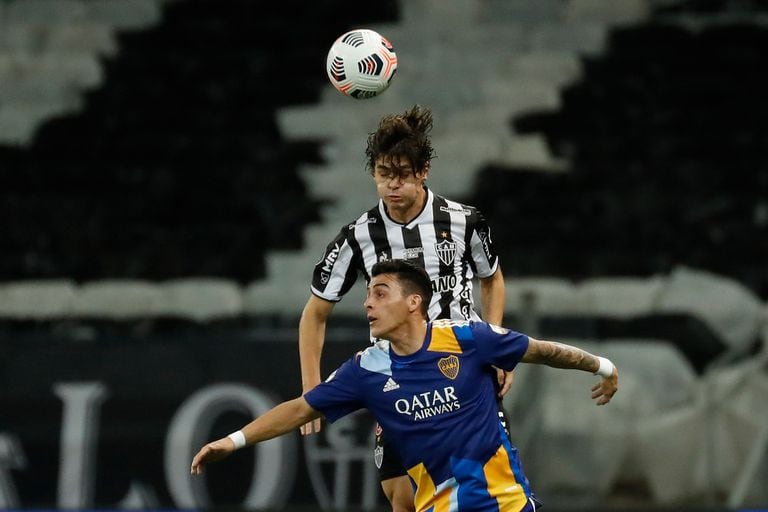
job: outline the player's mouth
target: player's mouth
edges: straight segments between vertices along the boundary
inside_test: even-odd
[[[371,324],[377,320],[377,318],[372,316],[367,316],[368,323]]]

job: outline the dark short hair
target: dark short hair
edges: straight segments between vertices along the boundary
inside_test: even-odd
[[[377,130],[369,134],[366,147],[367,169],[370,173],[374,172],[376,160],[380,157],[406,157],[413,166],[415,174],[422,170],[435,156],[429,135],[433,124],[433,117],[430,108],[414,105],[412,108],[400,114],[388,115],[381,118]]]
[[[396,278],[401,286],[405,295],[417,294],[421,296],[422,300],[421,308],[424,317],[428,320],[428,312],[432,294],[432,288],[431,281],[426,271],[421,267],[406,260],[398,259],[380,261],[372,266],[371,277],[375,277],[382,274],[393,274]]]

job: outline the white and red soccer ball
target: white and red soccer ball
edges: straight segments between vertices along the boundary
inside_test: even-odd
[[[377,32],[369,29],[356,29],[345,33],[336,40],[329,50],[326,63],[328,77],[335,88],[345,95],[358,99],[368,99],[378,95],[388,88],[397,69],[397,56],[391,43]]]

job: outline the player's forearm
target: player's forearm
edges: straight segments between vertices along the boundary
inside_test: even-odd
[[[480,280],[480,295],[482,314],[483,320],[494,325],[502,325],[504,311],[505,293],[505,288],[503,275],[500,266],[492,276]]]
[[[246,445],[249,445],[274,438],[294,430],[298,427],[316,418],[320,417],[320,413],[311,408],[304,398],[300,397],[295,399],[281,403],[263,415],[257,418],[242,428],[241,431],[245,437]]]
[[[531,338],[529,341],[529,347],[522,359],[523,362],[528,363],[542,364],[557,368],[570,369],[577,369],[593,373],[597,372],[600,366],[600,361],[598,357],[576,347],[556,342],[537,340]]]
[[[320,368],[320,361],[324,344],[327,315],[320,313],[309,303],[303,312],[300,320],[299,329],[299,351],[302,381],[303,391],[305,392],[315,387],[321,381]]]
[[[299,348],[301,372],[303,391],[308,391],[321,382],[320,372],[320,362],[322,350],[324,343],[324,327],[306,326],[302,320],[302,325],[300,325],[299,344]]]

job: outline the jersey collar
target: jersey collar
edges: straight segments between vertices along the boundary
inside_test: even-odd
[[[411,229],[418,224],[420,220],[427,212],[431,211],[434,196],[431,190],[425,185],[424,188],[427,194],[425,203],[419,213],[408,223],[404,224],[394,221],[389,215],[384,204],[383,200],[379,199],[379,203],[378,206],[380,214],[385,223],[390,225],[403,227]]]

